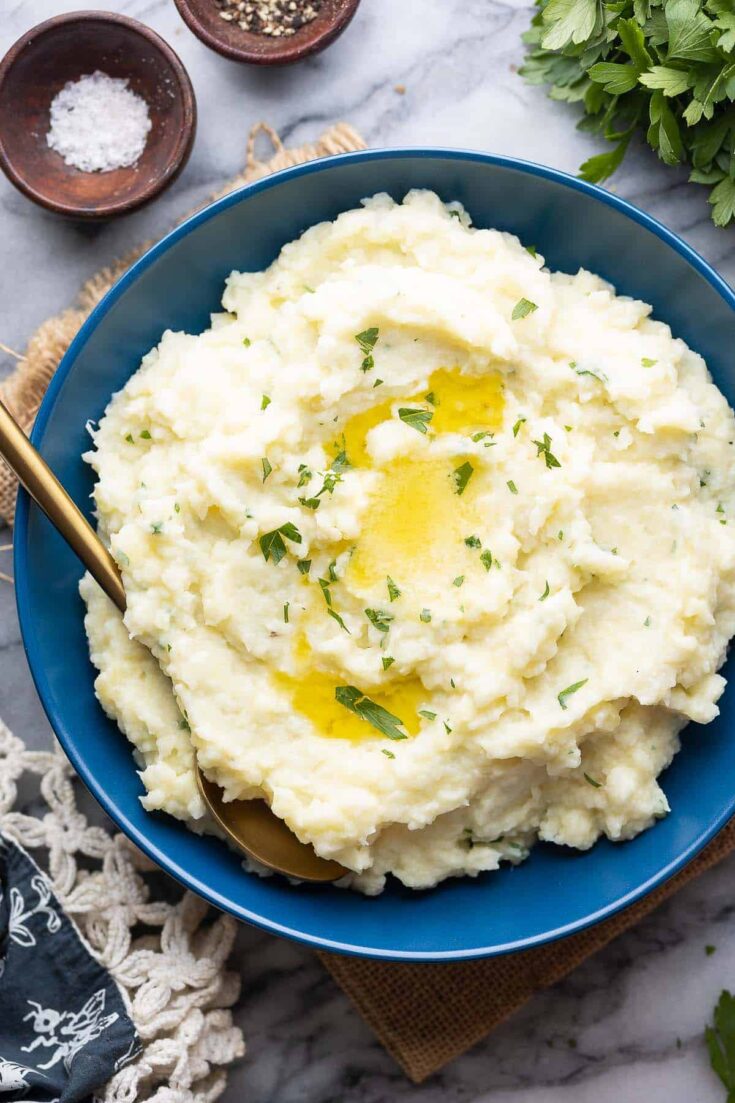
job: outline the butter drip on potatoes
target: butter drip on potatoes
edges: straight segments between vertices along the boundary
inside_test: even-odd
[[[88,577],[81,583],[98,697],[135,745],[147,804],[207,829],[193,777],[193,757],[232,800],[264,795],[299,837],[349,867],[355,888],[379,892],[389,872],[416,889],[523,859],[536,838],[585,849],[600,836],[629,839],[669,810],[657,778],[678,748],[678,733],[688,720],[712,720],[725,682],[717,672],[735,626],[735,535],[733,481],[735,418],[700,360],[640,303],[619,296],[595,275],[551,273],[511,235],[472,228],[463,210],[417,191],[400,204],[380,195],[289,244],[266,273],[233,273],[210,329],[198,336],[167,332],[106,410],[87,458],[95,470],[98,523],[123,572],[129,604],[124,622]]]

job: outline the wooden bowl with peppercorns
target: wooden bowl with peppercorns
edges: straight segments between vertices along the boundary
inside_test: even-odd
[[[290,64],[325,49],[344,31],[357,10],[360,0],[174,0],[179,12],[191,30],[210,48],[233,60],[260,65]]]
[[[105,219],[135,210],[156,196],[177,177],[191,152],[196,126],[196,104],[189,76],[174,51],[151,29],[126,16],[100,11],[66,13],[35,26],[19,39],[0,62],[0,167],[12,183],[30,199],[55,213],[82,219]]]

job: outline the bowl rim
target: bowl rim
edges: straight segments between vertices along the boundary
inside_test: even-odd
[[[356,13],[361,0],[343,0],[343,5],[330,20],[326,22],[322,31],[314,38],[301,45],[294,40],[297,36],[289,38],[275,38],[264,43],[265,49],[256,50],[245,45],[238,47],[212,33],[197,13],[190,0],[174,0],[179,15],[193,34],[208,47],[219,54],[237,62],[262,66],[292,64],[319,52],[329,46],[346,28]],[[243,32],[247,41],[257,36],[251,32]]]
[[[107,814],[136,845],[171,876],[216,907],[259,928],[321,950],[352,956],[394,961],[443,962],[488,958],[537,947],[582,931],[630,906],[670,879],[694,858],[735,813],[735,793],[723,811],[706,825],[688,847],[649,878],[602,908],[541,934],[497,945],[442,951],[409,951],[364,947],[298,931],[229,900],[191,874],[137,829],[86,767],[60,717],[54,714],[49,684],[41,664],[33,629],[30,582],[25,551],[31,502],[27,492],[20,487],[15,522],[14,561],[16,601],[22,638],[34,684],[51,726],[78,775]],[[37,415],[31,435],[32,442],[39,447],[57,399],[78,354],[100,322],[129,286],[176,242],[229,207],[246,200],[251,195],[276,187],[283,181],[328,170],[340,164],[393,159],[432,158],[476,162],[530,174],[585,194],[618,211],[655,235],[686,259],[734,311],[735,292],[705,259],[665,225],[626,200],[560,170],[517,158],[452,147],[388,147],[335,155],[288,168],[237,189],[193,214],[147,250],[114,284],[90,314],[71,343],[52,378]]]
[[[86,221],[101,220],[134,211],[146,204],[176,179],[187,163],[195,139],[197,119],[196,99],[192,83],[184,64],[170,45],[153,29],[131,17],[114,12],[92,9],[62,13],[36,24],[19,37],[0,60],[0,89],[6,81],[20,55],[38,39],[69,24],[98,22],[124,26],[157,50],[171,66],[183,107],[184,119],[166,169],[158,176],[147,182],[135,196],[109,201],[93,210],[87,210],[59,199],[54,199],[39,191],[18,170],[14,161],[9,156],[0,131],[0,168],[12,184],[25,196],[40,206],[57,214]]]

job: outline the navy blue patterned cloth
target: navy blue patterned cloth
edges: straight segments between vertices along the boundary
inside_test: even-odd
[[[49,881],[26,852],[12,840],[0,835],[0,1103],[23,1100],[27,1103],[80,1103],[91,1100],[117,1070],[139,1052],[140,1042],[114,979],[93,957],[53,893]]]

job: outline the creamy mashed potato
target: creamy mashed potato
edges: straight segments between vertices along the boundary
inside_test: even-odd
[[[88,577],[81,583],[99,700],[134,744],[147,794],[144,804],[206,828],[193,774],[194,758],[231,800],[264,796],[299,837],[352,870],[351,883],[365,892],[380,892],[389,871],[415,889],[521,860],[537,838],[586,849],[600,836],[629,839],[669,810],[656,777],[675,755],[684,723],[713,719],[725,681],[717,674],[735,627],[735,534],[733,478],[735,419],[700,358],[636,301],[619,296],[596,275],[550,273],[541,258],[509,234],[473,229],[463,208],[415,191],[401,205],[379,195],[288,245],[267,272],[232,274],[210,329],[198,336],[168,332],[105,411],[87,459],[97,473],[95,500],[100,529],[121,568],[129,601],[124,621]]]

